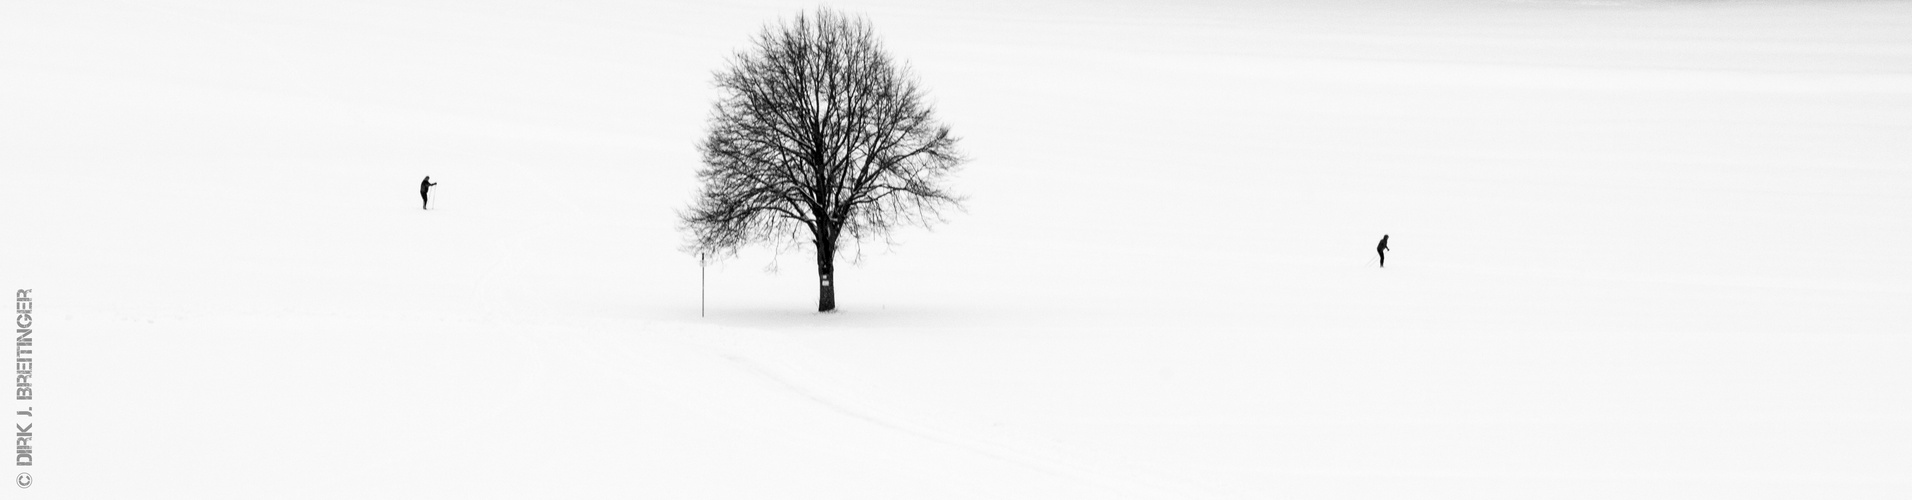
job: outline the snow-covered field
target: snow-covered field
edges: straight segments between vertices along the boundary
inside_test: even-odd
[[[839,270],[839,314],[816,315],[813,257],[758,249],[708,269],[708,317],[700,317],[698,261],[680,251],[674,211],[690,200],[714,72],[763,25],[815,5],[801,2],[10,2],[0,6],[0,290],[34,289],[36,400],[6,405],[7,426],[34,423],[36,455],[31,489],[7,488],[6,498],[1454,498],[1912,498],[1912,153],[1912,2],[1253,2],[1192,2],[830,3],[870,17],[894,54],[910,61],[973,160],[957,182],[970,208],[934,231],[911,230]],[[438,182],[434,211],[420,211],[414,187],[427,174]],[[1391,234],[1389,268],[1368,264],[1380,235]]]

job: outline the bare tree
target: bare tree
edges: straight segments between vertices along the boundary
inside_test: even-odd
[[[941,209],[960,206],[961,199],[943,186],[963,161],[948,127],[937,122],[912,73],[889,57],[866,19],[821,9],[765,28],[754,40],[754,46],[733,56],[730,67],[715,74],[715,84],[724,95],[713,105],[709,134],[700,146],[704,165],[697,174],[703,185],[694,206],[678,215],[692,240],[687,250],[703,254],[732,255],[743,245],[762,242],[782,250],[808,236],[815,249],[819,278],[819,311],[834,311],[834,264],[842,239],[887,238],[897,226],[930,224],[941,220]]]

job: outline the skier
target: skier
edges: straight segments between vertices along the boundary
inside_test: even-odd
[[[421,209],[428,209],[429,199],[428,192],[431,187],[436,185],[436,183],[431,182],[429,176],[426,176],[421,183],[420,190],[420,195],[423,200]]]
[[[1388,245],[1387,247],[1388,235],[1384,235],[1377,247],[1377,252],[1379,255],[1380,267],[1385,267],[1385,252],[1389,250]]]

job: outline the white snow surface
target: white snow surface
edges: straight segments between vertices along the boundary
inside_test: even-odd
[[[692,198],[715,72],[765,24],[815,6],[804,2],[75,1],[0,4],[0,288],[31,288],[36,302],[36,462],[32,489],[7,488],[6,498],[395,498],[1238,499],[1911,498],[1912,494],[1912,85],[1912,2],[1070,1],[923,3],[832,1],[832,7],[869,16],[894,55],[909,62],[972,159],[954,186],[971,198],[946,224],[863,245],[858,263],[839,265],[839,313],[815,314],[816,274],[808,249],[754,249],[708,268],[708,316],[699,316],[699,263],[683,251],[674,213]],[[434,210],[420,210],[414,187],[427,174],[439,183]],[[1388,268],[1367,264],[1382,233],[1391,235]]]

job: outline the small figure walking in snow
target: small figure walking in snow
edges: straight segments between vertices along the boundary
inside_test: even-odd
[[[1385,252],[1389,250],[1388,245],[1387,247],[1388,235],[1384,235],[1377,247],[1377,252],[1379,255],[1380,267],[1385,268]]]
[[[428,193],[430,188],[437,184],[430,181],[430,177],[426,176],[422,182],[420,188],[420,195],[423,200],[421,209],[428,209],[429,201]]]

